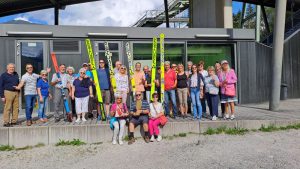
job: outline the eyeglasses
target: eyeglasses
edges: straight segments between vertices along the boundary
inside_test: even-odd
[[[158,96],[153,96],[153,98],[158,98]]]
[[[47,74],[41,74],[41,76],[47,76]]]
[[[28,67],[25,69],[32,69],[34,67]]]
[[[134,96],[138,96],[136,97],[141,96],[141,94],[137,94]]]
[[[84,72],[80,72],[80,74],[87,74]]]
[[[118,100],[122,100],[122,98],[117,98]]]
[[[126,68],[124,67],[119,68],[122,70],[126,70]]]
[[[197,69],[197,67],[192,67],[192,69]]]

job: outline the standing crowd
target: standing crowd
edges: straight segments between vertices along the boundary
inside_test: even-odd
[[[206,71],[204,61],[201,61],[197,64],[188,61],[186,70],[183,64],[172,64],[168,61],[165,62],[164,83],[165,87],[164,94],[164,98],[160,98],[161,84],[161,70],[158,66],[155,78],[152,78],[151,71],[148,66],[144,66],[139,62],[135,63],[135,68],[133,76],[129,78],[127,68],[119,61],[115,62],[114,75],[116,82],[116,91],[112,90],[111,76],[104,60],[99,60],[99,67],[97,71],[105,111],[106,115],[110,121],[110,125],[113,130],[113,144],[123,144],[122,138],[123,138],[126,122],[129,126],[129,144],[134,143],[134,130],[137,125],[141,125],[144,129],[146,142],[162,140],[159,130],[159,126],[165,124],[168,116],[175,119],[180,117],[187,118],[187,114],[190,112],[195,120],[199,120],[203,117],[216,120],[220,117],[233,120],[235,117],[236,88],[237,78],[234,70],[230,68],[229,63],[225,60],[220,62],[216,62],[214,66],[209,66]],[[3,121],[4,127],[18,125],[19,101],[20,88],[24,88],[26,119],[27,127],[36,122],[32,120],[32,114],[37,99],[38,105],[38,123],[46,123],[48,120],[46,113],[47,107],[49,100],[53,98],[55,122],[59,122],[62,118],[66,121],[85,122],[87,118],[96,118],[101,119],[100,107],[97,99],[95,85],[93,81],[93,76],[90,69],[91,65],[87,63],[83,63],[77,74],[72,66],[67,67],[63,64],[59,65],[59,72],[53,74],[50,83],[47,78],[51,68],[42,71],[38,74],[33,73],[33,64],[26,64],[26,72],[19,81],[19,76],[15,70],[15,65],[11,63],[7,65],[7,71],[0,76],[0,95],[4,104]],[[70,112],[62,111],[61,104],[67,101],[70,107]],[[135,91],[131,92],[130,78],[133,78],[135,82]],[[128,109],[127,105],[127,99],[131,98],[129,93],[133,93],[132,100]],[[150,95],[151,85],[155,85],[156,92]],[[221,102],[221,114],[218,113],[219,101]],[[209,114],[207,114],[206,105],[208,105]],[[54,90],[50,90],[51,85]]]

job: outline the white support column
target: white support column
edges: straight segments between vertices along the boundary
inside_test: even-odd
[[[261,7],[260,5],[256,5],[256,41],[259,42],[260,42],[260,33],[261,29],[260,31],[261,27]]]
[[[274,38],[273,44],[272,59],[272,73],[271,94],[269,108],[270,110],[275,111],[279,109],[280,99],[281,78],[282,74],[282,66],[283,54],[284,40],[285,22],[286,8],[287,0],[276,0],[275,10],[276,10],[275,16],[274,33],[273,32]]]
[[[224,0],[224,28],[233,28],[233,17],[232,4],[232,0]]]

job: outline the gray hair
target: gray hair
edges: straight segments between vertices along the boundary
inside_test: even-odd
[[[187,64],[190,65],[188,64],[193,65],[193,62],[192,61],[188,61]]]
[[[40,73],[41,74],[47,74],[49,73],[45,70],[41,70]]]
[[[165,64],[166,65],[170,65],[170,61],[165,61],[164,65]]]
[[[86,72],[86,69],[85,68],[81,68],[79,71],[79,75],[80,73],[81,72]]]
[[[9,65],[11,65],[15,67],[15,64],[13,63],[8,63],[7,65],[7,69]]]
[[[71,70],[72,70],[73,74],[75,71],[74,67],[70,66],[69,65],[66,69],[66,71]]]
[[[115,98],[122,97],[122,94],[119,92],[115,92],[114,96]]]

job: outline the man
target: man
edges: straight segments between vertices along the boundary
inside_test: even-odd
[[[16,85],[16,89],[19,90],[24,86],[24,92],[26,107],[25,106],[26,118],[27,123],[26,121],[27,126],[31,126],[32,124],[32,114],[34,106],[36,102],[37,94],[37,87],[36,89],[37,79],[41,76],[37,75],[39,74],[33,73],[33,65],[29,63],[25,66],[26,68],[26,73],[22,76],[21,81],[17,87]],[[51,70],[49,67],[47,70],[47,72],[48,74]]]
[[[55,110],[55,115],[54,113],[55,121],[56,123],[60,121],[61,117],[60,116],[59,110],[61,103],[62,101],[63,103],[63,96],[61,90],[62,89],[64,90],[65,96],[65,97],[69,97],[69,92],[67,86],[68,77],[67,76],[65,73],[66,67],[64,64],[60,64],[62,65],[59,65],[59,70],[60,78],[57,77],[57,73],[54,73],[52,77],[52,80],[50,84],[55,87],[54,94],[54,101],[53,99]],[[72,114],[71,112],[68,114],[62,114],[64,115],[64,119],[70,121],[68,122],[72,122]],[[69,102],[69,106],[71,105]],[[68,101],[70,100],[68,99],[67,99]],[[60,83],[61,81],[61,85]]]
[[[187,69],[186,73],[189,75],[192,74],[192,68],[193,62],[192,61],[188,61],[187,64]]]
[[[133,117],[130,119],[129,126],[129,139],[128,143],[129,145],[134,143],[135,141],[134,134],[134,130],[137,125],[143,125],[143,130],[144,128],[145,135],[144,139],[146,143],[148,143],[150,142],[149,135],[148,124],[150,109],[149,105],[147,101],[142,99],[142,93],[139,91],[135,93],[136,100],[131,103],[130,110],[130,115]]]
[[[19,83],[19,77],[17,73],[16,71],[15,73],[15,66],[12,62],[7,65],[7,71],[0,76],[0,93],[1,99],[4,104],[3,119],[3,126],[5,127],[9,127],[12,125],[17,125],[19,106],[19,91],[15,88]],[[12,117],[10,120],[10,115],[12,113]]]
[[[90,72],[91,64],[87,63],[84,63],[83,62],[82,67],[86,69],[86,76],[87,76],[92,79],[93,78],[92,75],[91,70]]]
[[[178,73],[178,69],[177,64],[173,63],[171,67],[175,72],[177,74]]]
[[[145,92],[146,90],[145,95],[146,97],[145,98],[147,99],[148,103],[150,103],[150,99],[151,85],[151,71],[150,73],[149,68],[148,66],[144,66],[143,69],[145,76],[145,81],[146,79],[145,84]]]
[[[105,68],[105,61],[101,59],[100,61],[99,59],[99,69],[97,71],[99,82],[99,83],[101,90],[103,101],[105,104],[106,117],[107,116],[108,116],[110,104],[111,96],[110,90],[111,86],[110,81],[110,76],[108,68]],[[98,103],[98,110],[99,114],[101,114],[100,109],[100,107]],[[101,118],[101,115],[98,116]]]
[[[117,75],[115,74],[119,73],[120,68],[122,65],[123,64],[119,61],[116,61],[115,63],[114,74]]]
[[[139,62],[138,61],[135,65],[135,71],[133,77],[135,81],[136,87],[136,92],[141,92],[143,94],[145,90],[144,86],[146,78],[145,80],[145,74],[142,70],[141,72],[141,63]]]
[[[177,110],[176,99],[175,91],[177,84],[177,77],[176,72],[172,69],[170,67],[170,63],[171,62],[167,61],[165,63],[165,90],[164,97],[165,103],[165,111],[167,116],[170,115],[169,105],[169,101],[171,98],[173,109],[173,118],[176,118],[177,114]]]

